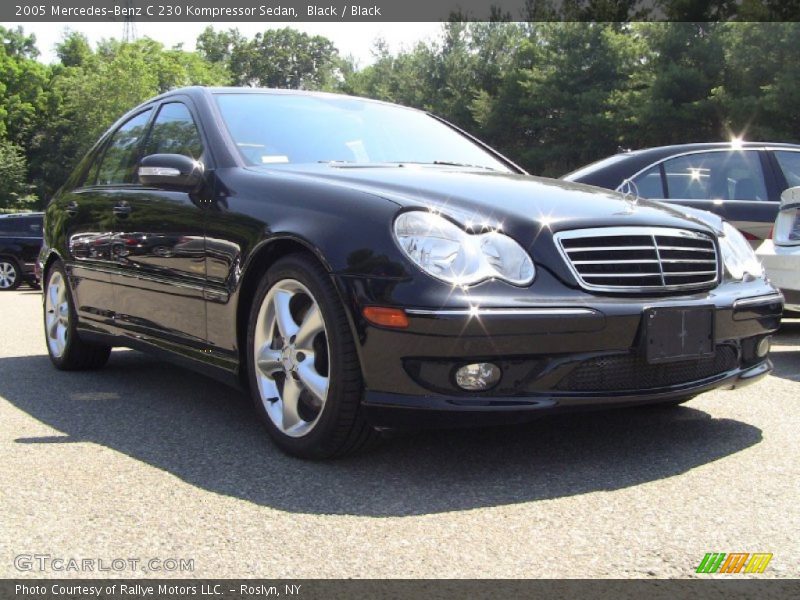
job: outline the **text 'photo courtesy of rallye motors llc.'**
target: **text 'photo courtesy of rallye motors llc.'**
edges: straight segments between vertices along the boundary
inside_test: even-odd
[[[285,452],[315,459],[363,450],[386,428],[479,425],[524,420],[546,413],[603,407],[682,403],[707,390],[749,384],[770,372],[770,336],[780,325],[783,297],[767,280],[750,244],[736,228],[711,213],[581,184],[531,176],[499,153],[449,123],[426,112],[377,101],[332,94],[260,89],[191,87],[172,91],[132,108],[96,143],[46,208],[44,244],[39,258],[44,291],[44,334],[52,363],[61,370],[102,368],[113,345],[154,352],[248,391],[269,435]]]

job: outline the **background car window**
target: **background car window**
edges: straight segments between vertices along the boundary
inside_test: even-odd
[[[726,200],[768,200],[761,163],[758,153],[754,151],[728,151],[691,154],[666,161],[664,165],[668,190],[668,199]]]
[[[785,177],[787,183],[789,187],[800,186],[800,152],[779,151],[775,151],[774,154]]]
[[[31,217],[29,218],[19,219],[24,222],[24,230],[26,234],[33,236],[38,236],[42,235],[43,223],[43,219],[40,217]]]
[[[40,236],[42,233],[42,217],[33,217],[29,218],[23,217],[8,218],[0,219],[0,233],[17,235],[22,236]]]
[[[146,155],[163,153],[168,154],[181,154],[197,159],[202,155],[203,145],[198,130],[189,110],[183,103],[175,102],[166,104],[161,107],[155,120],[145,150]]]
[[[653,199],[664,199],[664,189],[662,181],[660,166],[656,165],[633,179],[634,184],[635,184],[639,195],[644,198]]]
[[[96,184],[101,185],[128,183],[133,183],[133,172],[138,156],[139,143],[144,133],[152,109],[148,109],[130,119],[115,132],[109,142],[97,174]]]

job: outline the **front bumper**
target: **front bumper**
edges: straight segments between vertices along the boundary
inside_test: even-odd
[[[403,330],[380,328],[357,319],[355,324],[366,390],[363,402],[368,419],[377,426],[440,426],[464,424],[484,424],[524,420],[544,411],[571,410],[660,402],[690,397],[715,388],[741,386],[755,381],[772,370],[770,361],[756,351],[758,343],[779,327],[783,297],[762,280],[735,286],[721,286],[712,292],[678,297],[642,298],[584,297],[581,302],[563,302],[510,308],[406,308],[410,326]],[[646,308],[714,306],[714,356],[650,366],[644,358],[642,317]],[[501,380],[491,391],[471,393],[460,390],[454,380],[454,371],[465,364],[484,361],[496,363],[502,370]],[[360,314],[358,304],[353,313]]]

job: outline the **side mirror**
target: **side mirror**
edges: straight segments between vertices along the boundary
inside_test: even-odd
[[[173,154],[153,154],[143,157],[139,164],[138,173],[139,181],[144,185],[155,187],[189,191],[197,189],[202,182],[204,167],[201,163],[185,155]]]

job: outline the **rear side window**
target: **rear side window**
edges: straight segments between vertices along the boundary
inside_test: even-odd
[[[5,234],[11,234],[21,236],[25,236],[38,237],[42,235],[42,217],[17,217],[0,219],[0,233]]]
[[[674,158],[663,163],[667,184],[668,198],[674,199],[719,200],[751,200],[764,201],[768,199],[760,158],[757,151],[723,151],[717,152],[698,153]]]
[[[780,151],[775,151],[774,154],[785,177],[788,187],[800,186],[800,152]]]
[[[661,199],[665,198],[660,167],[661,166],[657,165],[650,168],[633,179],[637,192],[641,197],[651,199]]]
[[[150,116],[151,108],[133,117],[121,126],[112,136],[108,143],[97,173],[96,184],[105,185],[130,183],[134,181],[134,171],[138,156],[138,150]]]
[[[197,127],[187,106],[177,101],[162,105],[151,129],[144,155],[157,154],[180,154],[196,159],[200,157],[203,151],[203,145]]]
[[[29,235],[38,237],[42,235],[43,225],[43,221],[42,217],[32,217],[20,219],[23,223],[24,227],[24,231]]]

